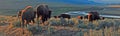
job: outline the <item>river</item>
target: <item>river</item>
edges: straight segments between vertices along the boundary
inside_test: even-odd
[[[64,14],[68,14],[72,16],[73,17],[80,16],[84,16],[88,14],[88,12],[84,11],[71,11]],[[120,18],[120,16],[112,15],[101,14],[98,16],[109,18]]]

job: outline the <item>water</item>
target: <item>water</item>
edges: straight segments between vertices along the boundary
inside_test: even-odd
[[[84,16],[88,14],[88,12],[84,11],[71,11],[64,14],[68,14],[74,16]],[[99,16],[109,18],[120,18],[120,16],[110,15],[104,15],[100,14]]]
[[[120,16],[108,15],[99,15],[103,17],[114,18],[120,18]]]

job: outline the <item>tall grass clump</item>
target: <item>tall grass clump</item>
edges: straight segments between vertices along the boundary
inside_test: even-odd
[[[50,24],[50,25],[54,26],[58,26],[62,23],[60,23],[60,19],[50,18],[52,19],[48,20]]]
[[[51,34],[55,32],[55,29],[52,27],[48,27],[48,30],[47,30],[49,34]]]
[[[96,26],[91,22],[89,22],[87,26],[88,29],[95,29]]]
[[[16,27],[21,27],[22,26],[20,21],[17,21],[13,23],[13,26]]]
[[[81,30],[78,32],[77,33],[75,36],[84,36],[84,32]]]
[[[0,18],[0,22],[2,22],[8,19],[5,19],[7,18],[2,17]]]
[[[87,28],[87,24],[86,26],[83,22],[83,24],[78,24],[78,26],[76,27],[81,28]]]
[[[39,26],[40,27],[36,26],[30,26],[32,27],[27,27],[27,29],[33,33],[34,34],[35,34],[39,33],[43,31],[43,27]]]
[[[57,18],[53,18],[49,20],[50,25],[55,26],[70,26],[75,24],[73,20],[70,19],[60,18],[55,19]]]
[[[112,27],[113,25],[114,27],[114,22],[111,21],[115,21],[110,19],[104,19],[106,20],[98,21],[99,25],[98,25],[97,29],[108,28]]]
[[[65,19],[61,17],[60,20],[62,26],[67,26],[68,25],[66,20]]]
[[[69,19],[68,19],[67,23],[69,26],[73,26],[75,23],[73,20]]]

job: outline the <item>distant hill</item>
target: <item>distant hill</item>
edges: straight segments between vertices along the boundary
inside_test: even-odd
[[[83,0],[0,0],[0,8],[3,9],[12,9],[21,8],[19,9],[23,8],[28,5],[36,6],[38,4],[42,3],[49,4],[51,6],[66,6],[67,4],[67,6],[80,5],[85,5],[83,4],[91,5],[92,3],[92,5],[96,4],[100,4],[101,3],[97,3],[93,1]]]
[[[36,0],[39,2],[55,2],[59,3],[72,4],[80,5],[83,4],[89,4],[87,5],[92,4],[101,4],[93,1],[83,0]]]

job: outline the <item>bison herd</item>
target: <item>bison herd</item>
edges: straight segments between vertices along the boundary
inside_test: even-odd
[[[18,16],[22,24],[21,24],[24,28],[25,24],[29,24],[31,22],[35,23],[35,20],[33,19],[37,18],[37,20],[41,20],[42,22],[43,23],[49,19],[51,18],[51,14],[52,12],[48,6],[49,5],[43,4],[40,5],[39,4],[35,10],[34,9],[32,6],[28,6],[18,12]],[[81,19],[85,18],[89,20],[90,21],[97,20],[101,19],[98,12],[89,12],[88,15],[84,16],[78,16],[79,19]],[[54,16],[54,18],[62,18],[60,17],[65,18],[71,19],[71,15],[67,14],[61,14],[58,16]]]
[[[48,20],[51,16],[51,11],[48,7],[48,5],[42,4],[38,6],[37,7],[34,11],[34,8],[32,6],[28,6],[26,7],[22,10],[18,12],[18,17],[19,17],[22,24],[20,24],[24,27],[25,24],[29,24],[31,22],[35,23],[35,20],[33,19],[37,18],[38,21],[40,17],[40,20],[42,20],[42,24],[43,23]]]
[[[82,18],[87,19],[89,20],[87,21],[91,21],[89,22],[96,20],[104,19],[104,17],[100,17],[98,12],[92,11],[90,12],[88,12],[88,14],[84,16],[77,16],[78,19],[84,19]],[[61,14],[58,16],[54,16],[54,18],[61,18],[59,17],[70,19],[72,15],[68,14]]]

